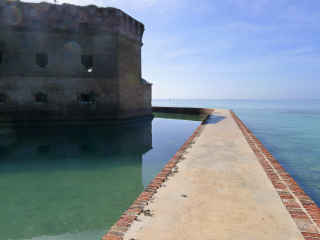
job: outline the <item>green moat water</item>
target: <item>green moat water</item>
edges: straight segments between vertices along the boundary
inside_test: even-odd
[[[0,127],[0,240],[16,239],[49,240],[89,240],[100,239],[139,195],[198,126],[203,118],[183,115],[186,120],[181,120],[182,115],[171,115],[155,114],[156,118],[118,124],[94,124],[67,126],[28,126]]]

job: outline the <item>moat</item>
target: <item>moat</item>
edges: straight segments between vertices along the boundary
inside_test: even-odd
[[[36,126],[1,126],[0,131],[0,209],[1,213],[0,222],[1,240],[16,239],[53,239],[76,240],[100,239],[131,204],[157,174],[203,120],[202,116],[184,116],[186,120],[182,120],[182,115],[156,113],[154,119],[146,119],[122,123],[96,124]]]

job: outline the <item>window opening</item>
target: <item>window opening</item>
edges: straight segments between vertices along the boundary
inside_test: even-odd
[[[47,95],[43,93],[39,93],[35,94],[35,101],[39,103],[46,103],[47,101]]]
[[[86,68],[88,72],[92,72],[93,68],[93,56],[91,55],[81,55],[81,64]]]
[[[80,94],[80,101],[84,103],[92,103],[93,101],[93,99],[92,94]]]
[[[46,65],[48,65],[48,58],[47,54],[40,53],[36,53],[35,56],[36,64],[41,67],[44,68],[45,68]]]
[[[0,51],[0,65],[2,61],[2,53]]]
[[[0,105],[3,105],[5,101],[5,94],[0,94]]]

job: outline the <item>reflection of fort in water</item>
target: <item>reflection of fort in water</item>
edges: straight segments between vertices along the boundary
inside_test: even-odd
[[[152,149],[152,118],[122,123],[69,125],[35,126],[14,126],[10,127],[0,126],[0,180],[1,184],[0,225],[1,239],[28,239],[43,236],[57,236],[67,232],[74,233],[101,231],[106,231],[143,190],[142,171],[142,155]]]
[[[0,0],[0,123],[71,121],[68,125],[0,126],[0,240],[15,239],[34,239],[43,236],[61,236],[56,239],[66,239],[60,234],[101,231],[108,229],[143,190],[142,177],[142,155],[152,149],[151,123],[152,119],[151,96],[151,84],[143,79],[141,73],[141,50],[144,25],[119,9],[111,8],[102,8],[92,5],[84,7],[67,4],[59,5],[47,3],[28,3]],[[151,117],[124,123],[102,123],[74,125],[73,121],[133,119],[140,117]],[[77,239],[97,239],[91,235]]]
[[[31,156],[33,161],[46,159],[73,158],[85,159],[88,157],[106,157],[124,154],[132,156],[136,156],[141,159],[142,154],[147,153],[152,147],[151,118],[123,123],[117,122],[106,124],[101,123],[89,124],[84,123],[77,125],[50,125],[52,126],[38,125],[18,126],[8,127],[4,126],[0,127],[0,160],[13,161],[23,160]]]

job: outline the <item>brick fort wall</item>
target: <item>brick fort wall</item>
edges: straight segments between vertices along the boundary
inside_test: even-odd
[[[151,104],[151,85],[141,79],[141,50],[144,25],[118,9],[112,8],[99,8],[93,5],[83,7],[66,4],[60,5],[45,3],[32,3],[10,2],[0,0],[0,121],[84,120],[123,119],[152,115]]]

